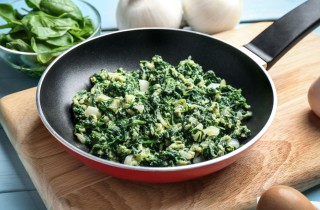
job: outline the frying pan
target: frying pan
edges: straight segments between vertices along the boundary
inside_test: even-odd
[[[265,132],[269,126],[275,114],[276,106],[276,91],[273,83],[266,70],[270,68],[285,52],[320,23],[320,0],[309,0],[278,20],[248,44],[239,49],[224,42],[203,34],[189,31],[159,28],[147,28],[122,31],[100,36],[84,42],[72,48],[60,56],[46,69],[39,82],[37,90],[37,106],[40,117],[46,127],[59,143],[69,152],[89,166],[116,177],[131,180],[147,182],[174,182],[197,178],[224,168],[241,157]],[[194,60],[206,69],[213,69],[217,75],[225,79],[229,84],[241,89],[248,102],[252,107],[253,116],[246,124],[252,131],[251,137],[242,142],[243,146],[236,150],[219,158],[186,166],[166,167],[144,167],[130,166],[101,159],[89,154],[86,147],[79,143],[72,134],[74,126],[71,111],[72,98],[77,92],[83,89],[90,89],[89,77],[103,68],[113,71],[120,67],[127,69],[139,69],[139,60],[148,59],[157,54],[162,56],[165,60],[174,65],[191,55]]]

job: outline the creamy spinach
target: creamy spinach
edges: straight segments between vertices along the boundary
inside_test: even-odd
[[[150,60],[144,60],[140,62],[140,69],[133,71],[127,71],[121,68],[113,72],[102,70],[91,77],[92,87],[90,91],[80,91],[73,98],[73,111],[75,122],[74,133],[78,140],[89,148],[90,153],[101,158],[130,165],[161,167],[186,165],[216,158],[235,150],[240,146],[240,141],[250,136],[250,130],[242,122],[252,115],[250,108],[240,90],[228,85],[225,80],[217,77],[212,70],[204,71],[201,66],[193,61],[191,57],[182,61],[175,67],[162,59],[161,56],[155,56]]]

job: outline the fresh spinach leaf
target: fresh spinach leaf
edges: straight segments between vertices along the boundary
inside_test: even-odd
[[[7,41],[6,36],[8,35],[4,34],[0,34],[0,45],[4,45]]]
[[[31,41],[31,45],[34,51],[38,53],[43,53],[50,52],[51,48],[50,45],[46,45],[40,42],[37,43],[36,39],[32,38]]]
[[[69,33],[64,34],[63,36],[59,37],[51,38],[45,41],[49,44],[59,47],[64,47],[66,48],[73,45],[74,41],[73,36]]]
[[[55,18],[53,26],[55,29],[62,30],[82,30],[79,26],[79,24],[74,20],[70,18]]]
[[[21,22],[19,20],[22,16],[17,10],[13,9],[12,5],[8,4],[0,4],[0,17],[1,17],[8,23],[10,23],[14,25],[21,25]]]
[[[92,20],[88,17],[84,17],[83,25],[83,29],[82,29],[80,34],[82,35],[80,36],[87,38],[85,37],[89,37],[92,34],[94,33],[94,26]]]
[[[40,4],[41,0],[26,0],[26,3],[30,8],[38,10],[40,9]]]
[[[37,26],[39,27],[33,27],[31,30],[32,33],[38,36],[36,37],[41,40],[47,40],[48,38],[52,38],[56,37],[57,38],[62,36],[68,31],[66,30],[55,30],[49,27],[43,27]]]
[[[36,57],[39,64],[47,64],[54,58],[60,54],[63,50],[80,42],[91,36],[94,31],[94,25],[89,17],[83,17],[79,8],[70,0],[25,0],[25,2],[29,8],[23,8],[28,14],[20,14],[18,10],[14,9],[11,4],[0,4],[0,18],[3,18],[7,23],[0,25],[0,29],[9,29],[6,34],[0,34],[0,45],[15,50],[21,51],[43,53]]]
[[[53,49],[50,46],[43,43],[37,43],[35,39],[33,37],[31,40],[31,46],[34,51],[38,53],[40,53],[37,57],[38,62],[42,64],[46,64],[51,61],[54,57],[54,55],[50,53],[46,53],[49,52]]]
[[[12,38],[11,34],[1,34],[1,45],[5,46],[7,42],[11,42],[12,41],[16,39]]]
[[[0,24],[0,29],[12,28],[16,26],[16,24],[8,23],[7,24],[1,25]]]
[[[52,15],[56,16],[60,16],[61,15],[66,14],[70,17],[79,21],[83,19],[83,18],[82,14],[79,8],[70,0],[42,0],[40,3],[40,9],[45,12]]]
[[[27,31],[23,29],[25,28],[23,27],[17,27],[19,26],[15,27],[8,33],[10,34],[7,34],[8,38],[9,38],[11,39],[7,41],[18,39],[21,39],[27,43],[31,44],[30,43],[30,37]]]
[[[13,29],[9,32],[11,33],[14,33],[22,31],[25,31],[25,29],[22,25],[18,25],[11,28]]]
[[[0,16],[4,19],[9,23],[13,21],[17,20],[15,14],[16,13],[13,7],[11,6],[13,5],[7,4],[0,4]]]
[[[76,30],[70,30],[69,33],[73,35],[71,36],[73,36],[77,39],[81,41],[84,41],[86,39],[82,37],[81,32],[82,31]]]
[[[77,22],[69,18],[59,18],[48,15],[42,12],[38,12],[37,14],[30,14],[25,16],[22,20],[23,25],[33,34],[36,35],[36,38],[41,40],[45,40],[49,38],[60,37],[66,34],[68,30],[78,28],[78,26]]]
[[[82,41],[91,36],[94,32],[94,26],[90,18],[86,17],[85,16],[82,24],[83,26],[81,30],[78,29],[74,30],[70,30],[69,32],[76,38],[81,41]]]
[[[20,39],[17,39],[7,43],[6,46],[7,48],[12,49],[19,51],[27,52],[31,52],[33,51],[30,45],[28,44],[24,41]]]

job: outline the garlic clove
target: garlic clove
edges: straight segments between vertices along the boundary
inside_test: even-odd
[[[193,30],[209,34],[212,34],[232,29],[239,23],[241,15],[242,9],[243,0],[183,0],[184,19]]]
[[[117,25],[119,30],[131,28],[152,27],[157,27],[178,28],[181,26],[183,14],[181,0],[119,0],[117,7],[116,16]]]
[[[319,117],[320,117],[320,77],[318,77],[311,85],[308,91],[308,100],[310,107],[315,114]]]

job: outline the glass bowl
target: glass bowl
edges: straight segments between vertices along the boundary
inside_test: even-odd
[[[0,54],[1,58],[5,61],[12,67],[17,70],[30,76],[40,77],[50,63],[42,64],[38,61],[38,56],[46,56],[51,58],[50,62],[52,62],[55,58],[69,48],[62,49],[64,50],[46,52],[42,53],[28,52],[24,52],[20,51],[12,50],[0,45]],[[99,13],[96,8],[87,2],[82,0],[72,0],[78,7],[81,11],[84,17],[88,16],[91,19],[94,26],[94,30],[93,34],[86,39],[89,39],[100,34],[101,32],[101,17]],[[31,9],[26,5],[25,0],[18,0],[10,3],[14,9],[18,10],[22,15],[27,14],[26,9],[29,10]],[[0,34],[4,34],[8,33],[11,29],[0,29]],[[1,17],[0,20],[0,25],[7,23]]]

